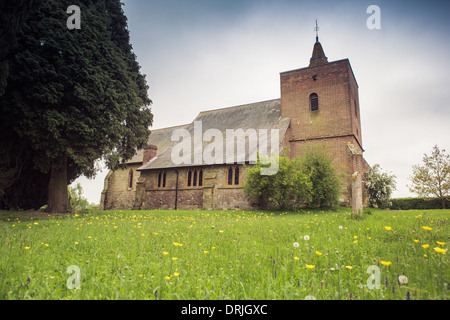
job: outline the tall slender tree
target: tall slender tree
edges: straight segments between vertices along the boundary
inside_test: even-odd
[[[67,187],[68,183],[81,174],[91,177],[96,174],[95,161],[104,157],[109,168],[114,169],[121,163],[131,158],[137,149],[141,148],[147,143],[152,117],[145,75],[140,74],[140,67],[132,50],[126,19],[119,0],[77,1],[43,0],[36,12],[29,16],[18,35],[18,44],[9,55],[9,73],[5,93],[0,99],[0,115],[3,127],[0,133],[13,139],[16,150],[31,150],[34,169],[49,174],[48,195],[48,212],[64,212],[70,210]],[[68,30],[67,23],[69,16],[66,12],[69,5],[78,5],[81,11],[81,29]]]

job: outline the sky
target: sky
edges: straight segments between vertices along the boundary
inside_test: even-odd
[[[151,130],[189,123],[202,111],[280,98],[280,73],[308,66],[315,40],[315,19],[319,25],[319,38],[329,62],[349,58],[359,89],[362,141],[365,159],[370,165],[379,164],[384,172],[396,175],[397,188],[392,197],[407,197],[414,196],[408,189],[413,165],[420,164],[425,153],[430,155],[434,144],[450,153],[450,65],[449,61],[450,37],[450,1],[366,1],[224,0],[123,0],[134,53],[147,80],[154,118]],[[93,180],[81,177],[74,182],[82,185],[85,197],[91,202],[99,204],[107,169],[102,169]],[[377,5],[380,10],[379,29],[370,29],[367,25],[374,12],[366,12],[370,5]]]

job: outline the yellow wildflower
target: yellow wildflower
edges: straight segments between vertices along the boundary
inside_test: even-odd
[[[168,255],[169,253],[164,251],[163,253],[164,255]]]
[[[308,265],[307,263],[306,267],[309,269],[314,269],[315,267],[315,265]]]
[[[425,249],[429,248],[429,245],[427,244],[425,244],[421,246]]]
[[[433,229],[432,228],[427,226],[425,226],[421,227],[425,230],[429,231]]]
[[[415,239],[413,240],[416,244],[417,243],[420,241]]]
[[[388,226],[383,227],[388,231],[392,230],[392,228]]]
[[[176,257],[172,257],[172,260],[175,261],[179,258]]]
[[[181,273],[175,272],[174,275],[176,277],[178,277],[180,274]]]
[[[204,253],[206,254],[210,252],[205,250]]]
[[[385,266],[390,266],[391,264],[391,262],[387,261],[381,261],[381,264]]]
[[[166,276],[165,278],[166,280],[170,280],[171,278],[171,276]]]
[[[295,255],[294,260],[298,260],[300,259],[296,256]]]
[[[351,266],[347,266],[345,267],[350,270],[354,267]]]
[[[322,255],[322,253],[318,251],[315,252],[315,253],[320,256]]]
[[[435,242],[440,245],[445,245],[445,242],[441,242],[437,241]]]
[[[159,234],[155,232],[152,234],[157,235]]]
[[[434,249],[436,252],[445,254],[447,250],[442,248],[436,247]]]
[[[27,245],[24,249],[26,250],[30,249],[29,245],[28,247]]]

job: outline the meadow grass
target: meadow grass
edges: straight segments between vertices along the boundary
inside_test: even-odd
[[[374,209],[357,219],[352,218],[348,207],[328,211],[315,210],[296,212],[254,211],[185,211],[181,210],[125,211],[96,211],[78,215],[30,216],[12,212],[0,212],[0,299],[212,299],[303,299],[308,296],[320,299],[449,299],[449,276],[448,247],[450,210],[388,211]],[[79,289],[68,289],[77,284],[74,271],[66,272],[71,265],[80,269]],[[407,283],[400,284],[398,276],[407,276]],[[368,266],[376,266],[374,274],[368,272]]]

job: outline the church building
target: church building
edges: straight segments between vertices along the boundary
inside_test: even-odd
[[[280,73],[280,86],[281,98],[272,100],[201,112],[191,123],[152,131],[149,137],[148,145],[127,162],[127,168],[109,172],[106,177],[100,205],[104,210],[117,209],[255,209],[255,205],[248,200],[243,191],[243,183],[246,177],[244,165],[249,163],[249,151],[245,155],[245,161],[217,161],[212,164],[203,161],[187,164],[173,162],[173,152],[179,142],[173,139],[175,132],[186,132],[194,135],[200,123],[202,134],[211,128],[222,133],[225,138],[227,130],[233,129],[252,130],[256,132],[278,132],[276,153],[284,154],[285,150],[290,158],[300,156],[304,146],[308,144],[325,144],[334,156],[334,160],[346,174],[340,199],[341,204],[348,206],[351,202],[351,175],[356,171],[362,173],[369,167],[363,156],[363,152],[358,85],[348,59],[328,61],[317,35],[309,66]],[[202,141],[203,147],[207,146],[207,142]]]

